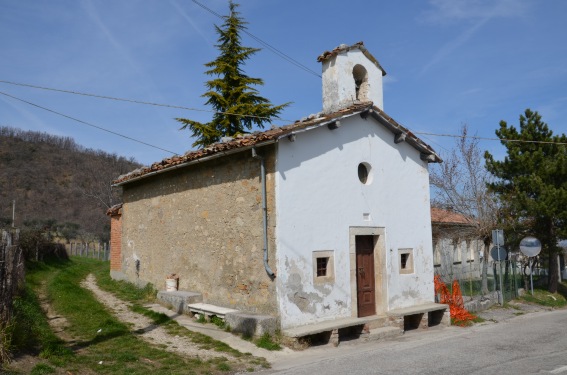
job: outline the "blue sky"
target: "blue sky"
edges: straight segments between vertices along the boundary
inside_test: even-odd
[[[385,69],[384,108],[389,115],[415,132],[457,135],[463,122],[478,136],[493,137],[500,119],[517,125],[519,115],[527,108],[537,110],[555,133],[567,133],[567,0],[459,0],[349,1],[241,0],[240,13],[249,22],[248,31],[319,74],[322,66],[315,60],[319,54],[342,43],[351,44],[362,41]],[[0,80],[207,110],[201,97],[206,79],[204,64],[217,57],[215,25],[223,22],[190,0],[51,0],[0,0]],[[211,113],[126,103],[29,88],[0,83],[2,92],[81,120],[177,153],[188,151],[193,142],[188,131],[180,131],[176,116],[207,122]],[[0,125],[72,137],[83,146],[134,158],[146,164],[168,157],[169,153],[89,127],[0,94]],[[259,92],[276,104],[293,102],[274,124],[283,125],[321,110],[321,78],[298,68],[264,48],[245,65],[247,75],[265,79]],[[420,135],[443,156],[455,141],[451,138]],[[227,0],[200,0],[217,13],[227,14]],[[500,157],[506,152],[499,142],[482,141],[480,146]],[[263,47],[245,34],[242,43],[247,46]]]

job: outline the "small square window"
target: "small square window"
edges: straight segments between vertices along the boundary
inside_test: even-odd
[[[413,258],[413,249],[399,249],[399,266],[400,274],[409,274],[414,273]]]
[[[403,269],[407,269],[408,267],[408,262],[410,255],[409,253],[403,253],[401,254],[400,255],[401,268]]]
[[[334,251],[330,251],[313,251],[313,275],[314,283],[325,283],[334,282]]]
[[[317,260],[317,277],[326,276],[327,276],[327,270],[329,259],[328,257],[318,257]]]

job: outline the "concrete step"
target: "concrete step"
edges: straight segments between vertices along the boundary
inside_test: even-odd
[[[390,339],[398,337],[402,335],[403,331],[398,327],[382,327],[380,328],[375,328],[370,330],[368,337],[368,341],[378,341]]]
[[[368,320],[366,324],[370,330],[377,328],[385,327],[390,325],[390,319],[388,316],[384,315],[376,315],[378,316],[369,317],[367,317],[372,319]]]

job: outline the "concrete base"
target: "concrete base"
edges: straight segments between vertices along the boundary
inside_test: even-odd
[[[128,279],[126,275],[123,272],[119,271],[111,270],[110,273],[110,275],[113,280],[122,281],[128,281]]]
[[[159,291],[157,295],[157,300],[161,305],[166,307],[180,314],[184,313],[184,312],[189,304],[201,302],[202,300],[202,296],[200,293],[180,291]]]
[[[498,292],[491,292],[481,298],[477,297],[475,299],[465,302],[464,306],[466,310],[472,313],[483,311],[487,309],[498,303]]]
[[[274,317],[266,315],[261,315],[249,314],[241,312],[232,312],[225,315],[225,321],[230,327],[232,332],[242,334],[246,336],[261,336],[267,333],[270,335],[275,335],[277,328],[277,321]]]

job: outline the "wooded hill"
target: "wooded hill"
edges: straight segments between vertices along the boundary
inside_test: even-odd
[[[106,210],[120,201],[119,190],[110,188],[111,181],[121,175],[141,166],[133,160],[98,150],[87,149],[75,143],[72,138],[55,136],[46,133],[26,131],[9,127],[0,127],[0,226],[12,223],[12,204],[16,201],[15,223],[17,227],[39,227],[48,228],[53,232],[57,231],[65,237],[81,236],[84,241],[94,239],[107,240],[109,235],[109,219],[105,214]]]

